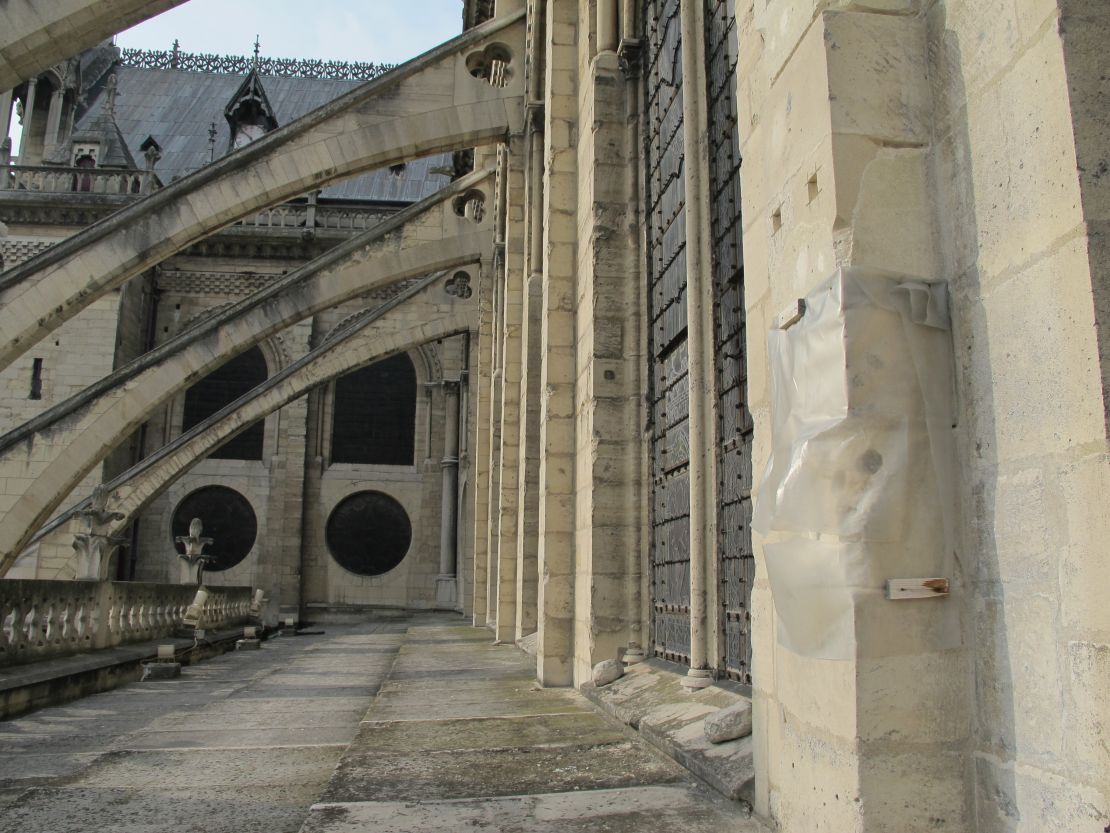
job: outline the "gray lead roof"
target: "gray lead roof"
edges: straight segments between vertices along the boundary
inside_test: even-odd
[[[208,163],[210,154],[209,133],[211,123],[216,122],[215,158],[227,154],[231,133],[223,111],[245,78],[238,74],[138,68],[117,65],[110,71],[118,77],[118,92],[115,105],[115,120],[136,161],[144,158],[138,147],[151,135],[162,147],[162,157],[155,170],[165,184]],[[321,194],[325,198],[381,202],[415,202],[439,190],[450,181],[451,155],[439,155],[410,161],[400,176],[385,170],[374,171],[328,187]],[[360,82],[335,80],[262,76],[261,80],[280,127],[357,86]],[[106,96],[103,90],[75,126],[74,133],[91,126],[101,114]]]

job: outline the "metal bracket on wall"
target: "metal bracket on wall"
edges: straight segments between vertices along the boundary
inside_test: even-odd
[[[890,600],[921,599],[949,595],[950,585],[948,578],[914,578],[912,579],[888,579],[885,584],[885,590],[886,598]]]
[[[800,297],[795,303],[788,306],[776,316],[775,323],[776,328],[782,330],[786,330],[796,323],[805,315],[806,309],[806,300]]]

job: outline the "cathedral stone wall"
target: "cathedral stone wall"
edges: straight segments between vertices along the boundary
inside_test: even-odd
[[[1107,280],[1090,254],[1090,209],[1082,201],[1075,137],[1088,134],[1091,112],[1070,113],[1065,37],[1087,24],[1081,14],[1069,21],[1053,1],[997,7],[965,2],[903,3],[879,13],[800,2],[772,9],[739,2],[741,71],[738,80],[745,125],[745,227],[752,405],[757,421],[757,470],[769,446],[764,334],[778,313],[837,265],[862,264],[948,281],[951,290],[958,386],[959,479],[954,497],[961,510],[958,594],[965,650],[847,663],[804,661],[774,644],[773,603],[766,584],[757,585],[756,706],[763,765],[757,795],[764,809],[791,830],[820,811],[830,830],[872,829],[854,805],[901,815],[898,829],[1072,830],[1096,824],[1106,806],[1105,747],[1095,714],[1106,714],[1107,632],[1090,594],[1107,568],[1095,540],[1105,518],[1106,412],[1098,335],[1100,286]]]
[[[1104,6],[1041,1],[996,10],[972,3],[937,4],[927,16],[934,113],[931,155],[941,268],[953,288],[960,403],[961,484],[969,597],[965,612],[975,683],[971,720],[976,813],[982,830],[1076,830],[1098,825],[1109,809],[1105,774],[1110,771],[1110,748],[1103,725],[1110,710],[1110,623],[1097,588],[1106,584],[1108,466],[1105,332],[1107,268],[1098,253],[1105,214],[1090,173],[1096,156],[1093,135],[1107,136],[1105,108],[1093,108],[1088,91],[1095,76],[1089,39],[1110,23]]]
[[[1110,15],[1099,0],[735,0],[746,367],[737,356],[714,356],[705,90],[709,89],[702,31],[708,4],[618,3],[613,0],[496,3],[494,14],[530,14],[526,51],[500,55],[486,80],[507,79],[505,130],[477,150],[477,166],[497,168],[484,206],[495,228],[475,282],[475,330],[411,351],[419,382],[413,466],[328,464],[329,396],[327,385],[267,419],[267,457],[261,463],[206,460],[174,484],[139,521],[142,548],[171,563],[168,514],[199,482],[232,485],[252,502],[264,535],[247,561],[218,579],[259,585],[307,614],[435,604],[442,574],[440,523],[459,514],[457,606],[503,643],[535,634],[536,678],[541,684],[586,686],[595,662],[640,652],[687,666],[678,669],[687,690],[726,674],[713,363],[733,359],[743,376],[755,450],[745,463],[760,476],[787,415],[772,413],[772,371],[785,360],[770,332],[786,332],[806,312],[798,302],[851,269],[945,286],[951,319],[952,362],[928,370],[953,379],[954,414],[929,428],[956,448],[954,459],[936,462],[952,551],[947,575],[890,575],[884,560],[899,544],[806,526],[799,535],[821,544],[856,545],[867,564],[840,611],[844,645],[835,652],[806,651],[790,641],[784,615],[791,599],[773,588],[773,559],[790,553],[768,535],[753,535],[757,569],[738,626],[750,641],[756,814],[787,833],[1062,833],[1102,829],[1110,818],[1110,618],[1103,600],[1107,580],[1110,334],[1106,176],[1110,148],[1103,65]],[[668,336],[687,356],[685,390],[677,390],[672,414],[654,412],[648,144],[668,128],[641,111],[648,77],[638,60],[645,32],[656,25],[675,60],[666,79],[686,96],[668,116],[682,132],[668,175],[685,189],[664,212],[679,233],[665,255],[686,257],[686,274],[668,289],[685,316]],[[327,552],[327,516],[344,498],[360,490],[377,489],[398,499],[413,523],[413,552],[393,573],[365,578],[346,573]],[[51,384],[71,392],[107,372],[118,350],[132,351],[140,298],[108,294],[47,340],[78,334],[96,359],[48,353]],[[361,304],[350,300],[270,340],[268,358],[288,363],[317,345]],[[456,507],[444,507],[442,474],[452,466],[444,424],[450,411],[444,385],[466,371]],[[858,393],[881,366],[895,385],[916,377],[921,357],[876,350],[869,366],[822,368]],[[31,350],[0,376],[4,420],[26,419]],[[655,531],[655,490],[678,482],[677,516],[690,527],[671,541]],[[890,600],[886,580],[948,579],[951,592],[914,600]],[[654,459],[658,418],[686,424],[668,449],[686,455],[680,466]],[[821,495],[847,514],[859,509],[850,483],[822,471]],[[417,305],[401,308],[386,339],[418,329],[431,313]],[[450,226],[435,216],[418,221],[404,234],[434,243]],[[482,132],[447,129],[430,118],[411,145]],[[180,430],[180,405],[166,406],[155,447]],[[180,311],[186,319],[221,302],[211,285]],[[686,549],[673,573],[655,573],[657,548]],[[294,178],[323,176],[329,159],[288,158],[305,164]],[[21,487],[18,469],[0,472],[8,507]],[[686,582],[687,594],[663,599],[658,582]],[[469,89],[462,59],[442,75]],[[904,503],[918,501],[926,486],[911,484]],[[859,457],[863,471],[876,474],[874,455]],[[668,7],[668,21],[637,18]]]

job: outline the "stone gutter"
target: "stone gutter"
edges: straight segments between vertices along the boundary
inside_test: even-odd
[[[599,688],[588,682],[582,686],[582,693],[609,715],[639,732],[644,739],[685,767],[728,798],[751,805],[755,771],[753,761],[751,736],[717,744],[709,743],[704,734],[704,717],[749,698],[715,685],[691,693],[682,687],[680,674],[646,663],[627,666],[625,675],[613,683]]]

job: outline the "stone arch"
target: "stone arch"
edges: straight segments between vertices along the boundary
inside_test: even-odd
[[[369,82],[295,121],[157,191],[0,276],[0,367],[6,366],[45,335],[110,290],[190,244],[254,212],[359,173],[422,156],[502,141],[512,132],[523,130],[524,72],[514,72],[504,86],[493,86],[471,76],[465,66],[466,56],[492,42],[508,44],[518,63],[524,52],[525,23],[523,10],[473,29]],[[374,112],[377,99],[387,101],[390,109],[404,101],[406,113],[391,115]]]
[[[8,90],[48,68],[140,22],[180,4],[186,0],[77,0],[76,2],[36,4],[33,14],[14,15],[4,20],[8,29],[0,46],[0,89]]]
[[[253,420],[274,412],[311,389],[355,368],[377,361],[399,352],[415,352],[424,343],[474,329],[477,324],[477,304],[473,302],[443,303],[429,300],[428,295],[440,292],[438,282],[430,280],[431,293],[414,294],[395,307],[368,318],[362,328],[339,341],[322,345],[273,376],[236,409],[216,415],[205,424],[175,440],[107,484],[113,496],[112,509],[123,514],[112,529],[119,531],[125,529],[147,505],[203,458],[210,450]],[[54,520],[37,535],[36,539],[63,524],[77,506]],[[422,312],[420,329],[408,326],[413,311]]]
[[[27,464],[28,486],[0,520],[0,574],[5,571],[33,534],[76,483],[155,408],[187,384],[236,353],[310,315],[372,289],[412,277],[477,262],[493,247],[492,230],[487,222],[481,230],[449,211],[442,212],[443,237],[434,243],[413,242],[390,232],[403,227],[410,214],[393,226],[389,223],[329,252],[266,290],[266,303],[243,304],[241,313],[223,318],[208,333],[174,349],[153,351],[144,358],[146,369],[113,386],[71,411],[67,428],[50,433],[50,438],[20,428],[5,437],[4,458],[23,460],[18,437],[33,436],[41,448],[36,460]],[[423,324],[413,328],[417,334],[424,330]]]

